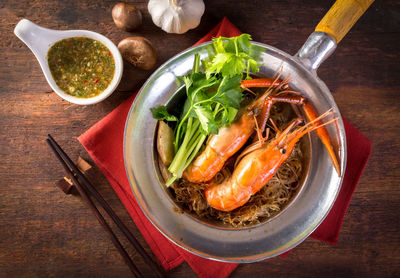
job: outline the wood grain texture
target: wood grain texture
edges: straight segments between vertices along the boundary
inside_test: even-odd
[[[333,37],[338,44],[352,27],[365,12],[368,8],[375,0],[337,0],[319,23],[315,29],[315,31],[325,32]]]
[[[22,1],[2,0],[0,4],[0,127],[0,277],[129,277],[129,270],[95,218],[77,196],[64,194],[54,185],[64,172],[43,140],[50,132],[74,160],[79,156],[91,161],[76,138],[91,126],[110,112],[135,91],[152,72],[127,67],[119,90],[104,102],[91,106],[78,106],[66,102],[51,92],[33,55],[24,44],[13,35],[13,29],[20,19],[27,18],[45,27],[57,29],[89,29],[103,34],[116,43],[131,34],[115,28],[111,16],[111,10],[116,1],[54,1],[50,0]],[[341,42],[334,54],[320,67],[318,74],[330,89],[344,117],[373,142],[372,154],[346,214],[337,247],[308,238],[284,259],[275,258],[256,263],[240,265],[230,277],[400,277],[400,164],[398,152],[400,148],[400,65],[400,20],[400,2],[392,0],[375,2]],[[205,2],[206,10],[199,27],[183,35],[167,34],[153,24],[146,7],[147,1],[132,1],[143,13],[143,26],[133,34],[145,36],[152,41],[159,55],[158,65],[194,43],[226,16],[242,31],[252,34],[254,40],[266,43],[293,54],[298,50],[334,1],[234,1],[214,0]],[[148,247],[118,199],[99,170],[95,166],[90,174],[101,193],[150,253]],[[169,277],[195,277],[194,273],[186,263],[167,273]],[[152,273],[131,248],[127,248],[141,270],[150,278]]]

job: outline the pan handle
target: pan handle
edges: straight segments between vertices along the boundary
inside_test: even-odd
[[[352,27],[364,13],[368,8],[375,0],[337,0],[317,26],[315,30],[326,33],[330,35],[335,39],[336,43],[339,43]]]
[[[351,28],[373,2],[375,0],[337,0],[317,26],[313,32],[299,51],[295,56],[308,68],[312,71],[316,71],[322,62],[326,60],[334,51],[337,45],[343,38]]]

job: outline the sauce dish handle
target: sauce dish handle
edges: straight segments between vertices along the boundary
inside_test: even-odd
[[[14,34],[29,47],[29,48],[34,54],[40,63],[45,62],[46,57],[49,46],[55,39],[55,35],[56,31],[38,26],[38,25],[26,19],[22,19],[16,26],[14,30]]]

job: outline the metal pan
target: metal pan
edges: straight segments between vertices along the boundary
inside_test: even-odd
[[[314,105],[318,113],[323,113],[332,107],[339,119],[336,125],[331,125],[327,128],[338,155],[341,172],[341,177],[337,174],[324,147],[316,135],[311,134],[311,158],[309,171],[301,190],[294,201],[276,217],[260,225],[239,229],[232,229],[215,226],[202,222],[188,214],[179,212],[176,205],[169,195],[159,174],[154,146],[156,123],[151,114],[150,108],[167,103],[183,84],[176,78],[186,74],[191,70],[195,53],[199,53],[202,58],[206,57],[212,48],[209,42],[186,50],[163,64],[144,84],[130,110],[126,123],[124,139],[124,156],[127,175],[134,194],[144,213],[157,229],[178,246],[203,257],[226,262],[253,262],[275,256],[293,248],[309,236],[325,218],[334,202],[340,189],[346,165],[346,141],[344,128],[340,113],[328,88],[317,76],[316,71],[321,63],[332,53],[341,39],[372,2],[363,3],[362,8],[357,1],[338,0],[294,57],[278,49],[262,43],[253,43],[254,49],[259,55],[260,62],[264,65],[260,70],[261,75],[270,76],[283,69],[282,78],[290,77],[290,86],[299,91]]]

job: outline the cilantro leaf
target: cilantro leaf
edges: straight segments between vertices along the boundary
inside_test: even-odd
[[[206,66],[206,70],[207,78],[211,78],[209,77],[214,73],[218,74],[217,73],[221,72],[223,67],[231,60],[232,56],[232,54],[228,53],[218,53],[204,66]]]
[[[175,116],[168,113],[166,106],[159,106],[156,108],[152,108],[150,109],[154,118],[158,120],[176,121],[178,121],[178,118]]]
[[[248,34],[241,34],[241,35],[237,37],[237,43],[239,48],[241,52],[249,53],[250,51],[251,46],[250,39],[251,41],[251,36]]]
[[[229,108],[224,109],[222,113],[221,112],[222,123],[224,126],[229,125],[233,122],[236,117],[238,110],[232,107],[227,107]]]
[[[209,107],[200,105],[197,105],[193,107],[196,114],[199,121],[200,121],[201,127],[203,131],[202,133],[206,135],[210,133],[210,128],[209,123],[214,124],[214,119],[212,110]]]
[[[183,77],[187,97],[183,105],[179,120],[173,115],[169,114],[165,106],[152,109],[153,116],[158,119],[164,119],[170,121],[177,121],[174,132],[174,137],[175,156],[168,169],[173,177],[167,182],[167,186],[180,177],[185,169],[197,155],[209,134],[217,134],[220,127],[230,125],[236,118],[243,98],[240,83],[246,73],[246,78],[250,78],[250,71],[254,73],[259,72],[259,65],[257,61],[256,53],[252,51],[251,36],[246,34],[231,38],[221,37],[213,39],[213,46],[214,52],[209,51],[208,57],[200,61],[200,54],[195,54],[192,72]],[[200,62],[204,68],[204,72],[200,72]]]
[[[250,44],[251,36],[248,34],[243,34],[237,37],[228,38],[224,37],[220,37],[213,39],[213,46],[216,54],[210,58],[205,64],[205,68],[208,79],[211,77],[214,72],[216,74],[221,73],[223,77],[232,77],[236,75],[241,75],[244,71],[249,77],[249,70],[255,73],[259,71],[258,65],[254,58],[251,49],[251,42]]]
[[[230,60],[223,65],[221,71],[221,72],[223,76],[232,77],[236,75],[242,75],[242,74],[245,68],[246,70],[246,65],[245,60],[241,57],[236,55],[232,55]]]
[[[209,134],[218,134],[218,131],[220,126],[219,126],[213,121],[209,121],[208,124],[208,128]]]
[[[242,95],[242,89],[240,88],[241,76],[237,75],[231,78],[224,78],[220,85],[218,89],[217,94],[215,97],[215,101],[216,101],[220,103],[224,106],[233,108],[238,109],[240,108],[240,104],[242,100],[243,96]]]

